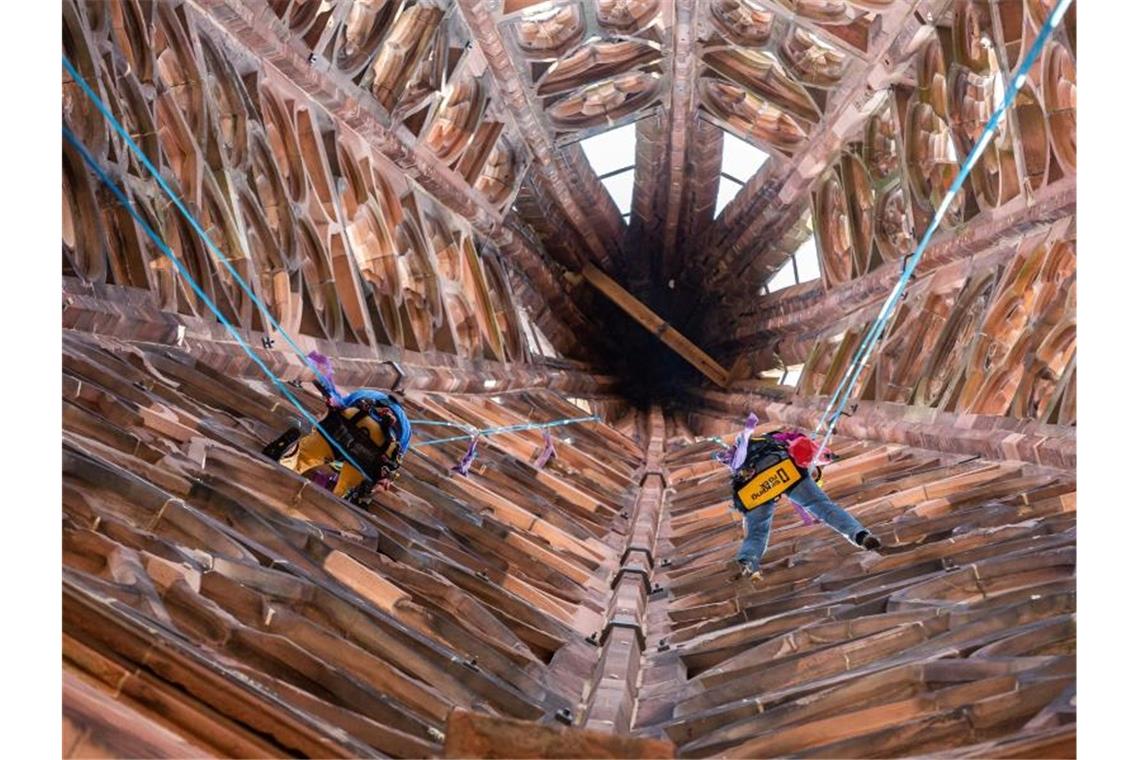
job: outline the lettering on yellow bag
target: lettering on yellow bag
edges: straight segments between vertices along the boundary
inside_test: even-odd
[[[760,472],[736,492],[745,510],[750,510],[779,496],[796,484],[803,478],[790,459],[782,459],[774,465]]]

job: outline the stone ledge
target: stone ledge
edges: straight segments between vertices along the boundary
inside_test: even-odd
[[[675,747],[671,741],[664,739],[637,738],[578,728],[536,724],[526,721],[476,714],[460,708],[454,708],[447,719],[444,758],[675,758]]]

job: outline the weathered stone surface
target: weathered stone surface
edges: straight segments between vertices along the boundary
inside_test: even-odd
[[[676,756],[673,742],[663,739],[639,738],[583,729],[552,725],[536,725],[526,722],[482,715],[457,708],[449,714],[446,730],[447,735],[444,745],[444,757],[453,758],[669,758]]]
[[[683,756],[774,756],[816,754],[860,757],[890,749],[892,756],[951,751],[956,747],[993,748],[983,725],[1042,725],[1019,740],[1009,735],[1010,746],[1066,746],[1067,734],[1054,738],[1044,727],[1064,719],[1075,676],[1075,521],[1065,504],[1075,491],[1072,471],[1038,471],[1034,466],[1003,463],[842,438],[835,442],[840,461],[827,468],[824,489],[885,542],[880,553],[861,552],[823,525],[805,526],[788,506],[778,506],[760,583],[737,579],[732,558],[741,535],[738,516],[729,510],[726,478],[706,475],[697,465],[708,457],[707,443],[670,441],[672,498],[668,503],[655,553],[671,560],[655,574],[667,594],[649,604],[650,639],[668,644],[647,649],[635,730],[672,737]]]
[[[195,219],[186,220],[142,160],[65,74],[62,119],[146,223],[121,208],[70,141],[63,146],[62,608],[64,756],[409,757],[1071,756],[1075,753],[1076,163],[1075,10],[1066,16],[943,222],[840,419],[823,488],[885,543],[872,554],[778,506],[760,582],[738,579],[734,556],[742,532],[716,453],[753,410],[761,426],[814,428],[900,271],[1042,24],[1041,1],[553,0],[366,2],[351,0],[63,0],[63,50]],[[340,388],[379,387],[403,393],[420,444],[453,431],[492,428],[466,478],[452,472],[468,441],[415,446],[394,485],[364,508],[344,501],[261,455],[265,442],[324,407],[291,344],[331,357]],[[621,126],[636,134],[636,146],[599,173],[579,143]],[[543,432],[513,426],[590,414],[602,421]],[[716,389],[678,363],[629,314],[707,374]],[[739,139],[768,156],[752,177],[743,171]],[[790,288],[770,279],[789,263]]]

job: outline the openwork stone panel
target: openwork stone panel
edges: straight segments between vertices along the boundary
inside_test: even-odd
[[[421,352],[439,350],[472,358],[521,359],[524,351],[517,313],[496,253],[477,243],[469,226],[411,182],[377,150],[328,115],[275,70],[235,47],[189,5],[125,2],[64,5],[64,50],[209,234],[213,242],[286,330],[329,340],[402,347]],[[412,67],[420,77],[393,85],[394,108],[423,116],[422,147],[461,173],[494,203],[507,203],[515,193],[519,167],[501,123],[488,119],[488,86],[470,58],[449,58],[447,37],[434,36],[435,54]],[[165,309],[195,316],[208,314],[207,308],[67,144],[63,156],[63,270],[86,281],[139,287],[158,293]],[[64,77],[64,118],[228,318],[245,329],[269,329],[258,309],[165,196],[152,176],[71,80]],[[335,37],[348,60],[367,44],[405,50],[391,35],[421,26],[411,6],[395,14],[390,33],[362,32],[368,4],[357,3]],[[295,31],[317,28],[305,13],[312,4],[278,5]],[[428,8],[429,26],[438,28],[442,11]],[[381,70],[385,53],[377,48],[371,71]],[[380,8],[368,23],[381,24],[387,18]]]
[[[857,277],[910,253],[999,103],[1043,19],[1040,3],[1030,2],[991,3],[964,0],[954,3],[937,25],[936,32],[915,55],[914,86],[899,84],[820,179],[813,194],[824,283],[827,288]],[[944,218],[941,229],[952,234],[971,220],[1018,200],[1027,202],[1044,187],[1075,174],[1075,67],[1070,24],[1064,24],[1050,41],[994,136]]]
[[[484,62],[471,45],[471,37],[453,3],[431,0],[412,2],[408,0],[275,0],[269,6],[288,27],[293,42],[311,53],[311,62],[327,61],[332,70],[350,79],[360,89],[362,97],[372,97],[393,119],[412,131],[428,149],[501,210],[516,190],[525,170],[526,157],[490,91],[490,79]]]
[[[791,156],[804,146],[826,110],[831,92],[839,85],[853,60],[866,55],[870,30],[888,2],[809,2],[742,0],[712,0],[702,4],[697,28],[700,63],[697,74],[700,115],[746,139],[771,154]]]
[[[667,26],[662,0],[597,0],[582,2],[528,2],[524,0],[505,0],[498,11],[498,23],[530,95],[541,111],[538,115],[558,144],[565,144],[636,119],[666,99],[662,48]]]
[[[996,265],[978,266],[951,280],[930,274],[911,285],[854,398],[901,403],[971,414],[1007,416],[1063,425],[1076,424],[1076,248],[1071,218],[1024,240],[1013,255]],[[865,312],[864,322],[822,334],[804,369],[798,390],[803,395],[833,394],[874,315]]]

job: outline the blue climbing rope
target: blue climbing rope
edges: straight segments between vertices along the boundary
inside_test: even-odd
[[[186,207],[122,124],[65,55],[62,59],[64,67],[103,116],[107,122],[122,138],[201,239],[213,256],[227,271],[234,280],[259,309],[265,319],[276,332],[280,333],[292,349],[315,374],[321,374],[307,355],[272,315],[267,307],[235,269],[206,232],[196,218]]]
[[[600,422],[601,418],[595,415],[576,418],[568,418],[542,423],[521,423],[513,425],[489,428],[478,430],[472,429],[465,435],[447,437],[420,442],[412,445],[412,449],[453,442],[470,440],[475,437],[484,437],[503,433],[518,432],[551,428],[586,422]],[[441,423],[434,421],[423,421],[432,424],[445,424],[449,426],[462,427],[456,423]]]
[[[67,126],[63,125],[63,136],[80,154],[83,159],[163,254],[167,257],[196,294],[208,307],[245,352],[314,428],[320,430],[319,423],[287,388],[279,377],[267,367],[245,340],[237,329],[224,315],[167,245],[135,208],[127,196],[106,173],[79,139]],[[345,457],[344,461],[351,465],[371,482],[365,471],[340,444],[327,436],[323,437]]]
[[[1058,0],[1008,87],[1002,102],[989,119],[981,136],[971,150],[944,198],[940,203],[914,252],[905,258],[901,276],[866,334],[843,379],[828,403],[812,435],[814,440],[825,424],[826,430],[812,460],[812,468],[817,465],[820,454],[827,446],[844,411],[861,374],[868,364],[872,351],[882,336],[909,282],[934,234],[982,153],[993,137],[1002,118],[1027,79],[1029,70],[1040,55],[1047,41],[1061,21],[1072,0]]]
[[[304,364],[319,377],[325,377],[321,371],[273,316],[268,308],[230,263],[225,255],[217,246],[117,118],[66,56],[62,56],[63,66],[108,123],[122,138],[180,213],[202,240],[210,252],[257,307],[268,324],[281,335]],[[319,424],[277,377],[260,359],[152,228],[136,211],[130,201],[106,174],[78,139],[65,125],[63,134],[81,153],[85,161],[108,187],[161,251],[168,256],[180,274],[261,369],[314,427],[319,430]],[[599,416],[586,417],[479,430],[460,423],[420,420],[411,420],[411,424],[431,424],[451,426],[469,431],[467,435],[426,441],[416,444],[413,448],[501,433],[553,427],[587,421],[600,421]],[[324,436],[345,457],[345,461],[364,474],[363,470],[336,441]]]

